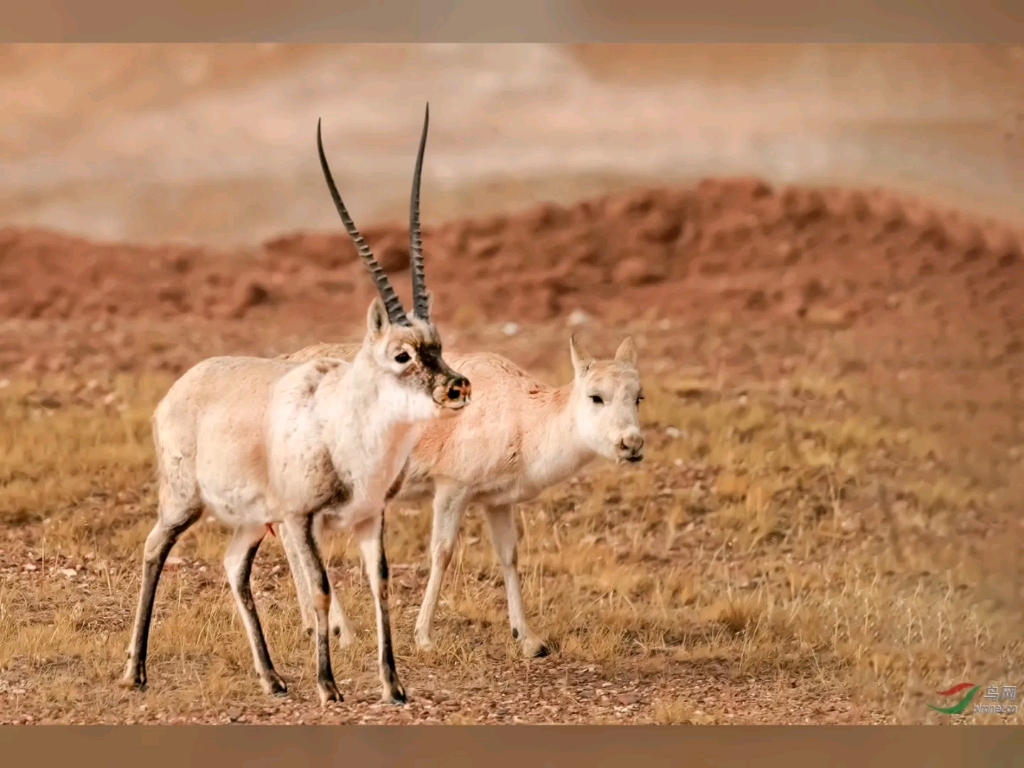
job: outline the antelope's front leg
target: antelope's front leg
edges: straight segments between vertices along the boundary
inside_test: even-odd
[[[309,636],[314,633],[315,614],[312,597],[312,590],[307,579],[294,540],[283,527],[280,532],[280,538],[285,551],[296,589],[303,626]],[[330,592],[329,626],[332,635],[336,637],[341,648],[349,646],[355,639],[355,628],[342,607],[333,586],[329,584]],[[322,516],[318,516],[318,520],[314,525],[314,534],[318,543],[319,551],[323,552],[323,523]]]
[[[287,517],[282,525],[282,529],[288,528],[288,534],[292,536],[300,562],[309,584],[314,611],[315,621],[317,680],[318,691],[322,706],[331,701],[343,701],[342,697],[337,688],[331,665],[330,654],[330,636],[328,618],[328,611],[330,596],[330,584],[313,531],[314,515],[309,515]]]
[[[375,603],[378,635],[378,657],[383,701],[395,704],[404,704],[407,700],[406,693],[398,677],[394,660],[388,604],[389,588],[389,571],[383,539],[384,531],[383,509],[376,517],[359,524],[355,529]]]

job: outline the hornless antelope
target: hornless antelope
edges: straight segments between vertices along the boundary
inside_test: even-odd
[[[526,657],[547,655],[547,648],[527,624],[517,569],[517,536],[512,505],[532,499],[547,488],[571,477],[598,455],[619,462],[641,462],[644,442],[639,422],[639,407],[643,394],[633,339],[629,336],[619,346],[613,360],[594,360],[570,337],[570,352],[575,375],[572,383],[558,388],[547,387],[498,354],[480,353],[453,357],[453,364],[474,380],[474,406],[456,420],[425,424],[395,499],[414,501],[434,495],[430,575],[415,627],[415,643],[422,651],[432,647],[431,628],[443,578],[452,555],[462,515],[471,502],[484,505],[493,544],[503,572],[511,630]],[[293,361],[308,361],[326,357],[349,360],[358,348],[350,344],[316,344],[286,357]],[[352,641],[352,627],[333,591],[329,621],[342,646]],[[296,550],[288,553],[307,631],[313,626],[310,592],[296,575],[299,564]],[[325,515],[324,526],[333,527],[331,518]],[[282,542],[291,535],[282,531]]]
[[[429,316],[430,298],[425,286],[418,228],[419,185],[428,121],[426,114],[415,170],[412,197],[412,265],[414,314],[409,317],[383,271],[348,214],[328,168],[318,125],[317,142],[322,170],[339,215],[381,294],[369,306],[366,336],[349,362],[323,358],[304,363],[253,357],[216,357],[200,362],[181,377],[158,405],[152,420],[159,476],[159,517],[147,539],[144,552],[141,589],[124,685],[145,688],[147,643],[155,593],[163,565],[177,538],[200,517],[204,507],[235,530],[223,564],[248,636],[257,673],[266,693],[285,694],[286,686],[272,665],[249,584],[254,557],[270,525],[277,522],[290,538],[293,568],[300,571],[315,609],[317,684],[321,703],[341,700],[330,665],[328,613],[330,586],[313,528],[319,515],[329,512],[336,523],[356,531],[376,606],[379,664],[384,700],[400,703],[406,698],[394,666],[388,609],[388,567],[383,542],[383,511],[388,494],[405,465],[421,424],[461,409],[470,401],[470,382],[442,360],[440,338]]]

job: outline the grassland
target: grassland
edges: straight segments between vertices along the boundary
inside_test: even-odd
[[[149,415],[173,377],[145,366],[121,374],[14,376],[0,381],[0,537],[0,720],[7,722],[529,722],[796,723],[1008,722],[1000,714],[947,717],[927,710],[937,691],[958,682],[1017,684],[1022,674],[1017,496],[1020,455],[1010,435],[984,426],[1015,423],[1014,402],[958,398],[937,366],[901,358],[898,365],[850,331],[738,327],[726,320],[689,326],[664,322],[635,324],[648,396],[642,410],[649,448],[644,464],[627,470],[600,464],[522,508],[520,565],[531,624],[554,646],[550,658],[522,661],[507,629],[503,586],[481,519],[470,512],[445,586],[436,624],[437,650],[428,655],[413,650],[412,626],[425,583],[430,517],[427,505],[390,510],[387,543],[394,574],[392,607],[398,665],[412,702],[402,710],[378,704],[372,607],[354,546],[340,537],[331,543],[332,574],[360,636],[351,648],[334,652],[335,671],[346,702],[323,711],[315,700],[311,643],[303,634],[281,544],[268,538],[255,565],[254,589],[273,657],[291,689],[285,701],[262,696],[252,673],[250,654],[220,565],[227,534],[216,524],[200,523],[179,542],[158,593],[147,694],[125,693],[114,684],[122,669],[137,591],[141,545],[153,521],[155,497]],[[551,382],[566,381],[569,373],[565,325],[546,324],[506,337],[494,326],[459,328],[458,348],[495,347]],[[594,350],[609,354],[623,332],[593,325],[580,331]],[[991,365],[981,354],[962,347],[954,367],[969,380]],[[161,332],[170,346],[181,332],[169,325]],[[295,348],[307,338],[275,341]]]

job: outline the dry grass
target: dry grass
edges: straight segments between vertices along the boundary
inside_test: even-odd
[[[0,716],[3,721],[330,721],[561,722],[940,722],[927,708],[935,690],[964,679],[1017,684],[1021,642],[1011,467],[963,441],[963,403],[952,413],[893,388],[884,364],[841,367],[842,336],[824,332],[800,342],[805,352],[784,373],[772,372],[772,336],[743,338],[712,325],[691,349],[692,370],[678,367],[680,336],[669,329],[642,328],[649,458],[636,470],[600,465],[521,509],[521,572],[531,622],[555,647],[551,658],[523,662],[507,629],[503,587],[481,519],[470,513],[442,595],[432,656],[413,651],[412,626],[425,583],[430,514],[426,505],[390,512],[387,543],[394,573],[393,610],[399,670],[414,700],[405,711],[378,706],[372,610],[354,546],[340,537],[332,543],[333,575],[361,635],[353,648],[334,653],[335,670],[347,703],[324,713],[315,702],[311,645],[300,630],[294,593],[280,544],[269,539],[257,561],[254,586],[274,660],[291,687],[287,701],[267,700],[256,687],[249,651],[219,564],[227,538],[218,525],[200,523],[181,540],[158,594],[147,695],[127,694],[112,685],[122,668],[138,584],[138,556],[154,515],[149,414],[171,379],[146,373],[87,384],[68,380],[14,381],[0,391],[0,511],[6,540],[0,554]],[[564,330],[532,327],[515,340],[466,336],[468,344],[498,346],[514,357],[527,346],[550,346],[548,380],[565,378]],[[591,347],[611,351],[616,340],[595,332]],[[716,365],[747,344],[746,363]],[[970,722],[1006,722],[998,716],[972,716]]]

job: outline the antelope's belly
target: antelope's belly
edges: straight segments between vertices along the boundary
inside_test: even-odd
[[[199,483],[201,497],[208,511],[219,520],[232,526],[255,524],[264,524],[278,521],[280,517],[268,502],[264,489],[256,485],[240,484],[232,485],[208,481],[204,483],[201,478]]]
[[[363,523],[373,519],[381,513],[384,507],[384,501],[382,497],[377,503],[367,499],[363,499],[345,504],[325,507],[322,512],[325,529],[333,531],[348,531]]]

